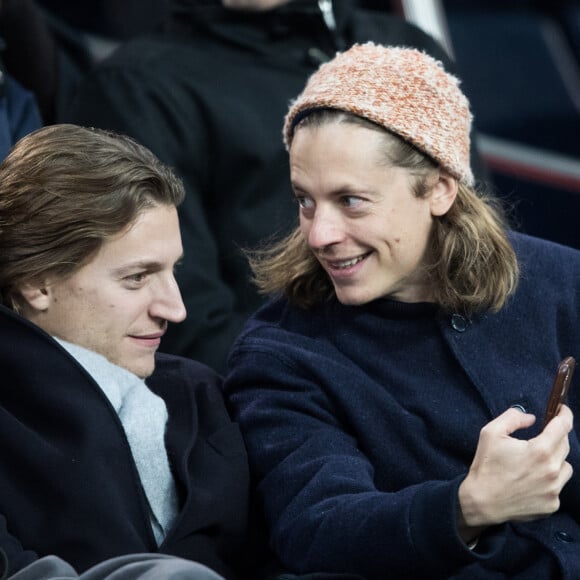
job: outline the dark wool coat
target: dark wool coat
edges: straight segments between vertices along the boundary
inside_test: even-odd
[[[122,425],[104,393],[80,365],[55,341],[40,329],[4,307],[0,307],[0,515],[6,517],[7,531],[0,516],[0,548],[7,553],[11,573],[31,559],[31,553],[22,553],[16,541],[38,555],[55,554],[72,564],[79,572],[102,560],[123,554],[159,551],[199,561],[230,579],[236,577],[235,571],[246,551],[244,544],[248,521],[249,484],[246,452],[237,425],[230,420],[223,403],[219,377],[211,369],[192,361],[168,355],[158,355],[156,371],[147,381],[149,387],[166,401],[169,415],[166,443],[180,498],[180,511],[173,527],[158,550],[152,532],[146,499]]]
[[[336,300],[306,311],[290,307],[284,299],[271,303],[250,320],[232,352],[225,389],[242,429],[272,534],[273,547],[286,565],[297,571],[330,570],[358,573],[362,578],[495,579],[547,580],[580,578],[580,445],[576,429],[570,435],[569,461],[576,471],[562,492],[559,512],[547,518],[489,528],[482,536],[476,550],[468,551],[456,533],[457,490],[473,458],[481,427],[515,404],[538,416],[536,425],[516,435],[527,439],[538,434],[557,363],[567,355],[580,357],[580,251],[515,234],[514,243],[523,271],[517,292],[499,313],[487,313],[468,320],[458,314],[443,314],[433,305],[406,305],[383,299],[363,306],[342,306]],[[569,400],[572,410],[580,417],[580,375],[575,375]]]
[[[33,94],[26,90],[16,81],[4,72],[0,63],[0,162],[4,159],[13,145],[21,138],[42,126],[42,121]],[[3,41],[0,37],[0,46]]]
[[[163,35],[130,40],[87,76],[64,120],[118,131],[136,138],[177,171],[184,180],[187,196],[179,210],[185,256],[176,274],[188,312],[196,314],[169,329],[161,349],[187,356],[223,371],[228,350],[246,320],[263,301],[254,288],[243,249],[255,247],[265,239],[285,231],[296,223],[297,211],[290,186],[288,158],[282,142],[282,124],[290,101],[300,93],[307,79],[324,59],[352,43],[372,40],[378,43],[399,44],[421,48],[451,66],[449,57],[433,39],[418,28],[398,17],[353,7],[351,0],[334,0],[337,30],[329,30],[315,0],[294,0],[278,9],[264,12],[240,12],[223,8],[220,1],[181,0],[176,22],[177,29]]]

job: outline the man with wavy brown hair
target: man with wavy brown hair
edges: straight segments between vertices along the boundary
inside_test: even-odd
[[[70,125],[51,125],[20,139],[0,166],[0,458],[0,563],[2,572],[12,574],[38,557],[56,555],[81,573],[102,563],[112,573],[116,557],[140,571],[137,554],[167,554],[199,563],[184,569],[194,578],[241,577],[250,547],[247,542],[249,485],[245,450],[237,427],[230,419],[222,400],[220,376],[197,361],[156,353],[169,324],[181,322],[187,314],[173,273],[183,254],[177,211],[185,193],[181,181],[147,149],[129,138],[109,132]],[[183,560],[147,557],[140,563],[167,578],[171,568],[184,568]]]

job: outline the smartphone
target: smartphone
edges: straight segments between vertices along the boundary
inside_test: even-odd
[[[544,428],[548,423],[558,412],[562,403],[565,401],[573,374],[575,367],[575,359],[571,356],[564,359],[559,363],[546,410],[543,427]]]

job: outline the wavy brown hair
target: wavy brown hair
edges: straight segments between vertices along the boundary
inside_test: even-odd
[[[470,315],[477,311],[488,309],[498,311],[516,288],[519,276],[519,268],[516,256],[507,235],[507,221],[499,201],[490,195],[459,182],[456,200],[445,215],[435,217],[429,250],[424,267],[432,286],[434,301],[446,310]],[[267,248],[248,253],[256,285],[263,294],[284,294],[293,304],[307,308],[334,295],[332,283],[297,228],[291,234]],[[312,112],[300,121],[295,131],[307,127],[317,127],[330,123],[354,123],[382,133],[384,165],[404,168],[409,171],[414,194],[419,198],[428,195],[439,168],[435,162],[412,145],[368,120],[349,113],[330,109],[320,109]]]
[[[0,166],[0,303],[19,312],[21,298],[18,289],[24,284],[50,275],[64,278],[73,274],[97,252],[105,240],[131,225],[143,210],[158,205],[179,205],[184,197],[184,189],[180,180],[147,149],[128,137],[101,130],[65,124],[44,127],[26,136],[17,143]]]

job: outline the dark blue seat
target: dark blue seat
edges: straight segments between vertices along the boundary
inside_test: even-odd
[[[492,181],[499,194],[515,204],[514,217],[519,230],[580,248],[580,134],[580,63],[559,20],[542,11],[527,8],[513,9],[511,2],[508,9],[477,9],[471,3],[468,9],[446,7],[447,22],[463,86],[473,106],[478,130],[483,136],[482,152],[489,165]]]

